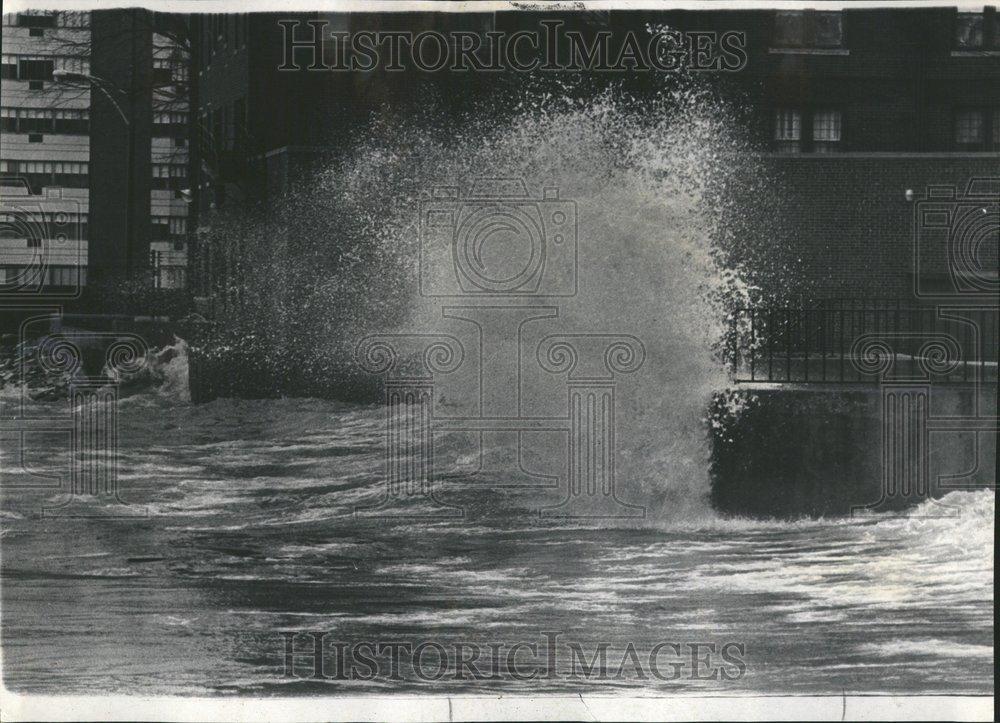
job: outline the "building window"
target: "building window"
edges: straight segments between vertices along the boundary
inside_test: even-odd
[[[170,112],[158,112],[153,114],[153,135],[157,137],[176,137],[185,136],[189,130],[187,128],[188,116],[187,112],[175,111]]]
[[[2,70],[0,70],[0,77],[5,80],[13,80],[17,79],[17,72],[18,68],[16,56],[10,55],[2,55]]]
[[[974,50],[986,48],[1000,48],[1000,21],[998,17],[996,8],[987,6],[980,12],[958,12],[955,17],[954,34],[955,48],[962,50]]]
[[[982,148],[984,142],[985,114],[982,110],[962,110],[955,113],[955,144],[959,149],[970,150],[978,150]]]
[[[51,81],[54,67],[53,59],[35,58],[23,58],[19,60],[18,69],[18,79],[32,81]]]
[[[779,152],[792,153],[801,152],[801,114],[798,110],[790,109],[778,109],[775,113],[775,129],[774,133],[775,149]]]
[[[812,150],[817,153],[830,153],[839,151],[842,134],[842,119],[841,112],[836,110],[820,110],[813,113],[812,134],[813,143]]]
[[[72,134],[87,134],[89,131],[89,110],[79,109],[67,109],[65,110],[50,111],[54,114],[53,123],[53,128],[55,133]]]
[[[74,287],[80,284],[85,284],[85,271],[82,267],[68,266],[52,266],[47,269],[45,281],[46,285],[64,287]]]
[[[963,49],[970,49],[981,48],[983,45],[983,35],[984,15],[981,13],[958,13],[956,18],[955,29],[955,42],[957,47]]]
[[[178,164],[153,164],[153,173],[152,188],[160,190],[173,190],[179,192],[183,187],[186,181],[186,166]]]
[[[43,28],[30,28],[29,33],[29,37],[44,37],[45,33]]]
[[[832,153],[841,150],[843,138],[843,118],[841,110],[827,109],[814,110],[810,109],[780,108],[775,111],[774,140],[774,147],[777,152],[788,153],[813,152],[818,153]]]
[[[37,194],[47,187],[88,188],[88,163],[62,162],[25,161],[4,161],[3,171],[12,174],[20,175],[26,179],[33,194]]]
[[[955,114],[954,135],[955,145],[958,150],[973,151],[1000,151],[1000,107],[986,108],[959,109]]]
[[[783,11],[775,13],[775,21],[773,43],[776,48],[836,48],[843,46],[841,12],[795,11]]]
[[[17,25],[21,27],[36,28],[55,28],[57,14],[54,12],[45,12],[37,11],[33,12],[18,13],[17,18]]]
[[[89,111],[85,109],[73,109],[57,110],[30,108],[2,108],[2,127],[4,131],[22,133],[50,133],[71,134],[78,133],[87,134],[89,126]]]

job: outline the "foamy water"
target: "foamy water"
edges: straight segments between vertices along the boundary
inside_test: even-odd
[[[105,691],[318,693],[415,690],[441,692],[534,691],[890,692],[993,693],[993,492],[955,492],[945,498],[955,517],[924,517],[932,508],[880,520],[724,520],[710,514],[679,521],[648,519],[646,529],[556,523],[538,518],[533,497],[493,491],[452,476],[440,485],[442,500],[466,506],[466,519],[436,522],[368,520],[352,516],[353,507],[371,505],[382,495],[382,409],[314,400],[219,401],[197,407],[146,394],[120,403],[122,497],[149,516],[118,519],[43,519],[33,516],[41,506],[59,500],[56,492],[13,488],[29,480],[7,439],[2,448],[4,683],[16,689],[63,693]],[[423,681],[406,672],[403,680],[308,681],[285,676],[283,630],[329,631],[337,641],[387,640],[456,642],[542,641],[545,630],[582,645],[589,655],[602,640],[620,653],[631,642],[643,657],[660,641],[745,644],[746,674],[736,680],[646,680],[626,673],[619,679],[453,680]],[[33,472],[64,470],[68,452],[60,440],[39,435],[27,443],[24,462]]]

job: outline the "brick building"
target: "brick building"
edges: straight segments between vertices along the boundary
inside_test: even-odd
[[[243,196],[268,197],[340,146],[375,113],[404,113],[433,91],[461,106],[478,94],[501,94],[519,81],[518,73],[426,73],[410,67],[402,72],[316,72],[282,69],[282,21],[298,21],[296,31],[309,40],[308,20],[323,21],[325,31],[405,29],[536,30],[543,19],[558,18],[588,33],[608,28],[617,39],[628,29],[641,33],[652,22],[683,30],[738,30],[746,35],[747,64],[742,70],[711,79],[745,111],[742,129],[763,156],[767,203],[751,195],[743,200],[747,215],[760,217],[746,226],[757,255],[783,256],[794,273],[772,282],[776,293],[818,297],[910,297],[924,274],[923,288],[948,289],[950,261],[941,238],[918,264],[921,235],[914,218],[927,186],[951,185],[960,195],[974,178],[1000,175],[1000,22],[996,8],[846,9],[835,11],[616,11],[600,13],[392,14],[196,16],[192,23],[201,159],[192,166],[198,224],[210,224],[211,209]],[[985,289],[996,291],[997,210],[994,184],[978,202],[988,221],[977,225],[973,265]],[[604,75],[642,88],[655,82],[654,73]],[[211,277],[210,253],[206,249],[204,273]]]

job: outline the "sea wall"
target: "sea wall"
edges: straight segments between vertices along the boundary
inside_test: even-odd
[[[997,384],[979,386],[955,383],[930,387],[875,385],[845,386],[789,385],[767,388],[746,387],[746,406],[712,432],[712,504],[718,511],[733,515],[790,517],[846,515],[865,507],[877,511],[895,511],[954,490],[997,485],[997,434],[983,418],[997,413]]]

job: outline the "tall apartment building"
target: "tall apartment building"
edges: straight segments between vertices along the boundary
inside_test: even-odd
[[[0,169],[4,201],[0,226],[0,282],[6,292],[31,294],[41,288],[74,289],[87,283],[87,227],[89,207],[90,117],[90,86],[68,88],[54,81],[56,70],[89,75],[89,61],[80,50],[89,44],[89,18],[87,13],[21,13],[3,15],[3,46],[0,109]]]
[[[154,285],[172,289],[185,284],[187,204],[184,199],[187,158],[187,53],[184,44],[168,33],[157,33],[156,16],[141,10],[122,11],[17,13],[3,15],[2,133],[0,151],[4,201],[0,229],[0,280],[5,298],[31,298],[38,293],[77,292],[102,279],[151,269]],[[133,70],[135,58],[142,58],[140,70]]]

